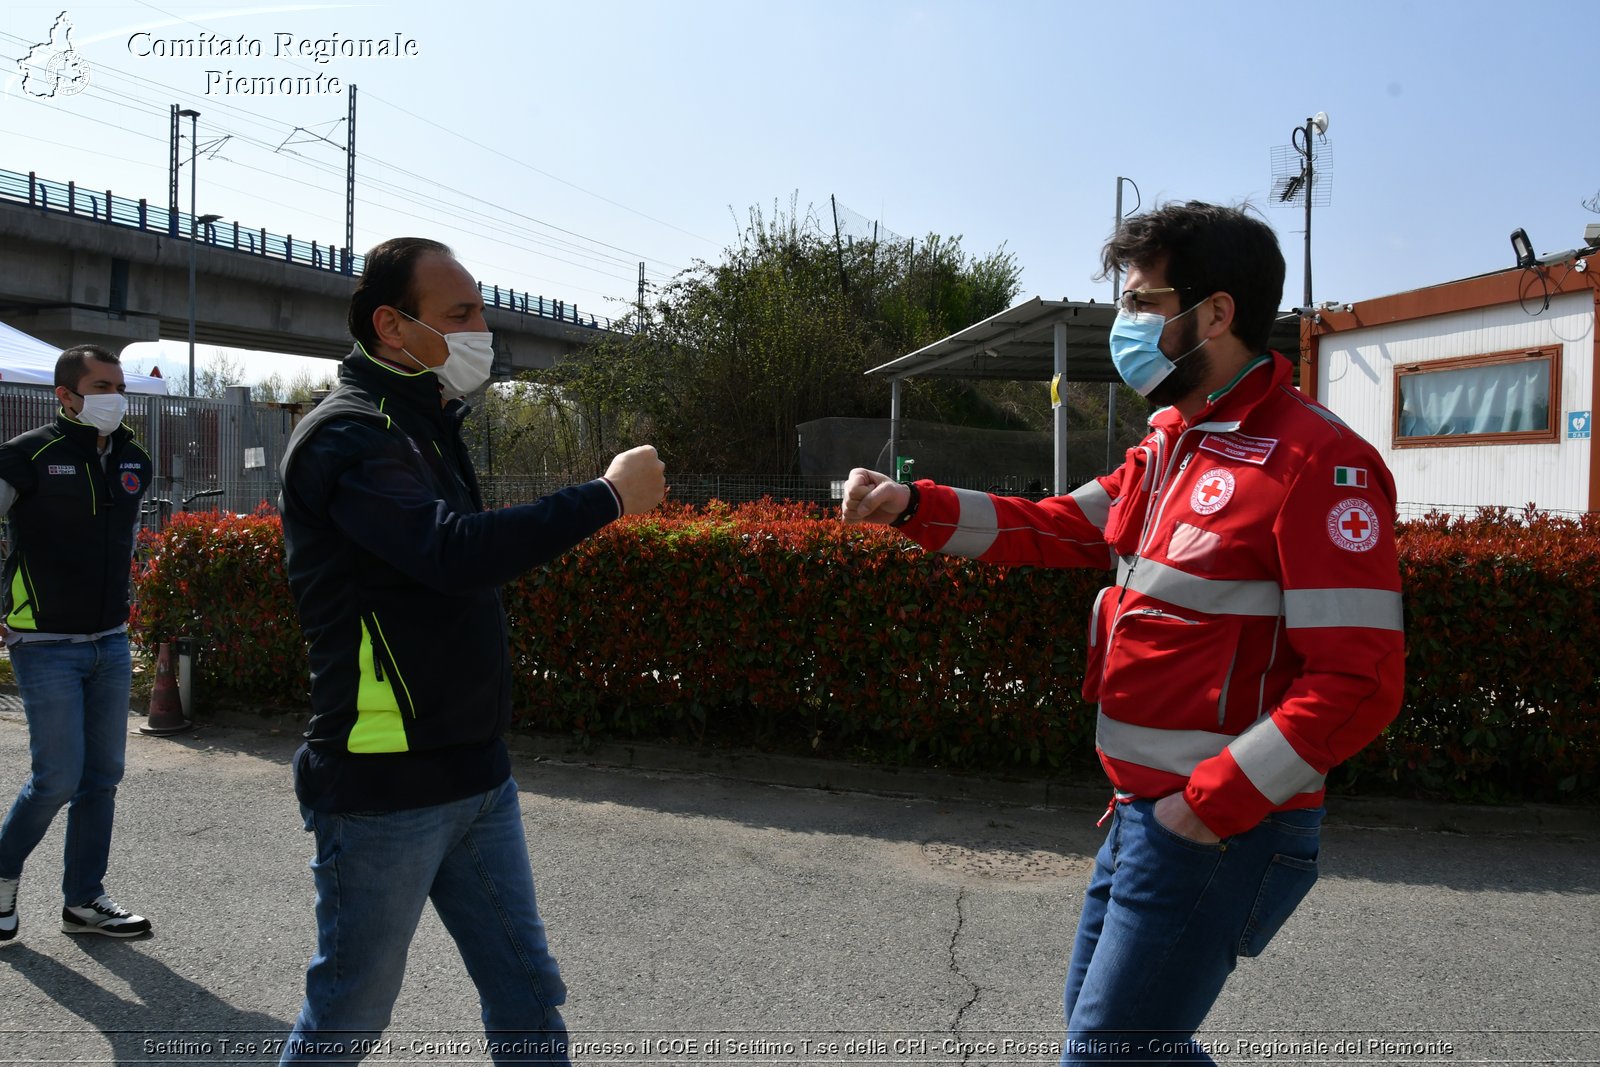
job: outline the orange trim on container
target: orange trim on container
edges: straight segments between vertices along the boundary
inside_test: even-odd
[[[1316,400],[1321,340],[1324,336],[1350,330],[1517,303],[1528,297],[1542,300],[1545,292],[1532,268],[1509,268],[1505,271],[1353,303],[1350,311],[1334,310],[1319,312],[1314,319],[1302,321],[1302,363],[1301,388]],[[1592,254],[1587,269],[1579,272],[1572,261],[1546,266],[1543,271],[1550,296],[1590,289],[1594,298],[1591,418],[1600,410],[1600,254]],[[1591,430],[1588,511],[1600,511],[1600,437]]]

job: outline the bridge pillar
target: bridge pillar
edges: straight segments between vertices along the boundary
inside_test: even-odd
[[[83,344],[96,344],[120,356],[123,349],[134,343],[160,340],[159,319],[153,316],[118,314],[112,312],[68,307],[42,308],[12,310],[0,317],[8,324],[61,349]]]

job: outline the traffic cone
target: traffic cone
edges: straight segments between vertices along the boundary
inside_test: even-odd
[[[147,735],[160,736],[175,734],[191,729],[194,723],[184,717],[176,680],[171,645],[162,642],[158,647],[155,682],[152,692],[146,725],[140,727],[140,732]]]

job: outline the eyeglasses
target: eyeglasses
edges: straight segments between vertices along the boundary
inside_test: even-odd
[[[1131,289],[1123,291],[1120,298],[1120,309],[1129,314],[1135,314],[1140,310],[1139,304],[1167,294],[1193,291],[1193,287],[1158,287],[1154,288]]]

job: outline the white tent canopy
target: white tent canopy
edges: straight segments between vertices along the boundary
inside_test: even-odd
[[[0,321],[0,382],[11,383],[53,385],[55,366],[61,350]],[[160,377],[132,373],[125,370],[124,375],[128,392],[165,395],[168,391],[164,380]]]

